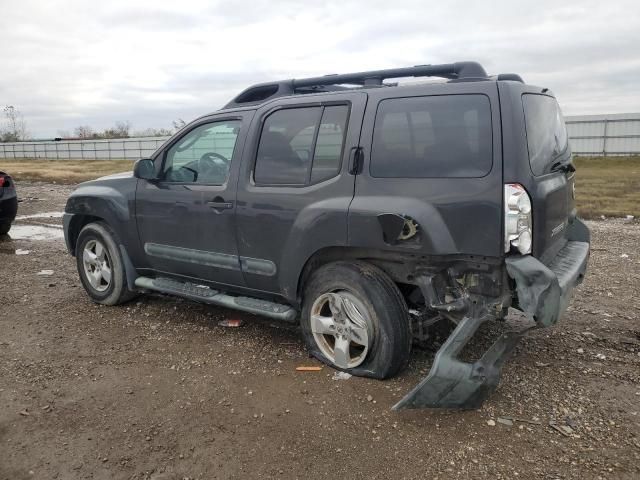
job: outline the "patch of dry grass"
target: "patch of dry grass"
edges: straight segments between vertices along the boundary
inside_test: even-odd
[[[579,213],[583,218],[596,218],[602,215],[610,217],[623,217],[630,214],[640,218],[640,156],[634,157],[579,157],[575,159],[577,170],[576,194]],[[123,171],[131,170],[134,161],[126,160],[78,160],[74,161],[60,160],[0,160],[0,169],[8,172],[18,181],[42,181],[72,184]]]
[[[623,217],[630,214],[640,218],[640,156],[633,157],[595,157],[585,158],[577,157],[574,161],[577,169],[576,176],[576,198],[579,215],[585,218],[596,218],[602,215],[609,217]]]
[[[133,161],[129,160],[8,160],[0,159],[0,170],[10,173],[18,181],[40,181],[73,184],[97,178],[102,176],[132,170]]]

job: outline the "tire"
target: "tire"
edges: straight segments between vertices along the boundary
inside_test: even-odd
[[[364,262],[337,262],[324,265],[314,272],[305,287],[301,320],[301,329],[306,344],[311,354],[319,360],[339,370],[345,371],[353,375],[382,379],[394,376],[405,368],[410,357],[411,345],[410,323],[407,305],[396,285],[381,269]]]
[[[81,231],[76,242],[76,260],[78,272],[83,286],[91,299],[97,303],[107,305],[117,305],[128,301],[137,296],[136,292],[129,291],[127,287],[126,276],[116,234],[108,225],[102,222],[88,223]]]
[[[11,225],[11,221],[3,221],[1,222],[0,223],[0,235],[5,235],[10,231]]]

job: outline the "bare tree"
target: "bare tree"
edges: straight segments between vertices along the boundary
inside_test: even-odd
[[[115,127],[109,128],[104,130],[103,134],[101,136],[104,138],[128,138],[131,127],[131,123],[128,121],[119,121],[115,123]]]
[[[131,123],[128,121],[118,121],[115,125],[115,129],[117,133],[120,136],[117,138],[125,138],[129,137],[129,133],[131,129]]]
[[[91,127],[87,125],[83,125],[76,127],[74,130],[74,134],[76,138],[81,139],[88,139],[97,138],[97,135],[96,135]]]
[[[133,132],[133,136],[138,137],[151,137],[166,136],[170,136],[174,133],[171,129],[165,128],[146,128],[148,129]]]
[[[6,127],[0,130],[0,140],[4,142],[14,142],[28,140],[28,134],[23,116],[21,112],[13,106],[5,106],[3,110],[5,117],[5,121]]]

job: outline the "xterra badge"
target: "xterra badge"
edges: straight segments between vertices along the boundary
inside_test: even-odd
[[[553,237],[564,229],[565,225],[565,222],[562,222],[562,223],[553,228],[551,232],[551,237]]]

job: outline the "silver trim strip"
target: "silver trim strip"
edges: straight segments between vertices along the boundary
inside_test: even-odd
[[[274,276],[277,272],[276,265],[270,260],[254,258],[200,250],[153,243],[145,243],[144,250],[147,254],[154,257],[183,262],[209,266],[219,268],[266,276]]]

